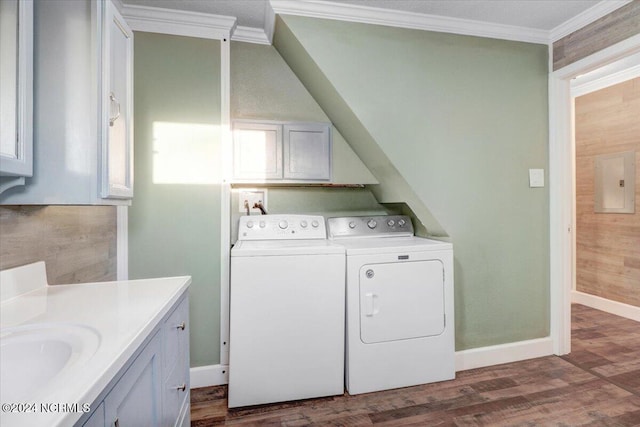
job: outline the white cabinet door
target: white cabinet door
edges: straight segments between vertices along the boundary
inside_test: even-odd
[[[161,378],[160,366],[161,350],[161,336],[159,331],[151,340],[131,365],[109,393],[104,399],[107,425],[123,426],[146,426],[151,427],[160,426],[161,408],[161,393],[159,385]]]
[[[283,178],[294,180],[331,180],[331,142],[329,125],[323,124],[290,124],[284,126],[283,134],[284,166]]]
[[[164,323],[162,331],[163,337],[163,415],[162,424],[167,426],[176,424],[180,419],[181,413],[186,411],[185,406],[188,402],[190,392],[189,371],[189,313],[188,298],[184,298],[178,306],[169,316]]]
[[[102,102],[103,114],[101,126],[103,130],[102,135],[102,198],[133,198],[133,128],[132,124],[133,112],[132,74],[133,48],[133,33],[112,3],[108,0],[105,4],[103,27],[103,79]]]
[[[241,180],[261,180],[282,179],[282,128],[279,124],[263,123],[235,123],[233,132],[234,178]]]
[[[33,3],[14,0],[2,0],[0,4],[0,177],[27,177],[32,175],[32,103],[33,25]],[[0,186],[0,192],[4,189],[13,186],[8,182],[13,178],[4,178]],[[24,178],[19,183],[24,184]]]

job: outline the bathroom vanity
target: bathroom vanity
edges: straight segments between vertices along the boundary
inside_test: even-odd
[[[188,289],[191,277],[180,277],[69,285],[47,286],[43,263],[31,264],[32,272],[7,275],[5,270],[0,278],[2,295],[0,332],[2,380],[2,411],[0,421],[1,425],[59,426],[117,426],[136,425],[159,426],[189,426],[189,332]]]

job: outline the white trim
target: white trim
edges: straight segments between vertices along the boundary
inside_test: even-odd
[[[220,357],[220,364],[229,364],[229,335],[230,279],[231,215],[231,196],[230,183],[232,158],[231,141],[231,97],[230,93],[231,81],[231,72],[230,67],[231,57],[229,41],[221,41],[221,48],[221,119],[220,127],[221,131],[221,152],[219,165],[222,179],[221,183],[220,240]]]
[[[260,44],[271,45],[271,40],[267,36],[264,30],[257,28],[238,26],[235,30],[232,37],[233,41],[247,42],[251,43]]]
[[[144,6],[123,4],[122,9],[122,14],[127,22],[134,31],[142,31],[147,32],[221,40],[230,37],[236,26],[236,18],[232,17],[170,9]]]
[[[520,361],[539,357],[548,356],[553,354],[553,342],[550,336],[542,338],[522,341],[459,351],[455,352],[455,364],[457,372],[472,369]]]
[[[116,206],[116,213],[117,226],[116,239],[116,245],[117,281],[128,280],[128,206]]]
[[[549,31],[515,26],[434,15],[429,15],[396,10],[369,7],[318,0],[270,0],[271,6],[276,14],[286,14],[302,16],[396,27],[492,38],[533,43],[548,44],[549,40]],[[272,19],[268,15],[267,19]]]
[[[596,309],[612,314],[640,322],[640,307],[635,306],[607,299],[578,291],[572,291],[571,295],[572,299],[572,303],[581,304]]]
[[[272,43],[275,30],[275,21],[276,17],[275,12],[272,6],[270,1],[265,1],[265,15],[264,28],[265,34],[270,43]]]
[[[570,352],[571,321],[570,316],[571,291],[573,282],[573,257],[574,249],[571,231],[574,227],[573,206],[575,200],[573,162],[572,154],[574,145],[572,112],[573,108],[569,80],[575,77],[634,54],[640,51],[640,33],[607,48],[551,73],[549,77],[549,163],[550,185],[550,260],[551,336],[554,342],[554,353],[560,355]]]
[[[572,18],[559,25],[550,31],[549,38],[551,43],[555,42],[568,35],[603,17],[629,3],[634,0],[602,0],[597,4]]]
[[[640,76],[640,53],[629,57],[630,60],[622,60],[608,66],[603,67],[604,73],[597,72],[588,73],[587,75],[581,76],[571,81],[571,91],[572,97],[577,97],[620,83],[633,79]],[[594,74],[593,78],[590,74]]]
[[[218,365],[212,365],[190,368],[190,389],[219,385],[228,384],[228,365],[216,364]]]

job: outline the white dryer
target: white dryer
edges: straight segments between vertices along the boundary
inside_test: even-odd
[[[344,393],[345,249],[327,240],[325,222],[323,216],[293,215],[241,216],[239,223],[238,241],[231,251],[230,318],[230,352],[228,406],[235,407],[340,394]]]
[[[329,238],[345,247],[347,264],[346,385],[349,394],[356,394],[403,387],[451,379],[455,378],[454,305],[453,280],[453,252],[451,243],[422,238],[414,236],[410,218],[403,216],[376,216],[328,218]]]

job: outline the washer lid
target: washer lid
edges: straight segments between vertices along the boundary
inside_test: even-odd
[[[265,240],[261,241],[238,241],[231,250],[231,257],[254,256],[283,256],[311,255],[342,254],[346,253],[344,247],[333,242],[325,240],[288,240],[272,241]]]
[[[335,242],[345,247],[347,255],[365,255],[391,253],[398,253],[450,250],[454,249],[451,243],[435,240],[418,237],[403,237],[399,238],[385,237],[380,238],[369,238],[347,239],[340,240]]]

